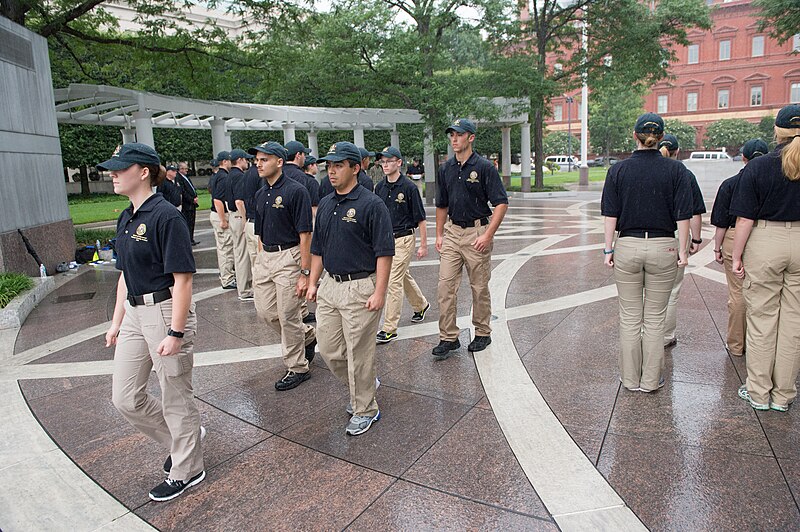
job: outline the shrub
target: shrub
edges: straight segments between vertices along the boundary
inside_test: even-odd
[[[33,287],[34,284],[32,279],[25,275],[11,272],[0,273],[0,308],[4,308],[19,294]]]
[[[102,245],[105,245],[112,239],[116,237],[116,231],[112,229],[80,229],[76,228],[75,233],[76,245],[80,247],[88,245],[94,245],[98,239]]]

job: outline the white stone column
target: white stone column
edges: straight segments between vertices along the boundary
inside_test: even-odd
[[[137,111],[132,114],[133,119],[136,132],[136,137],[137,141],[155,148],[154,141],[152,119],[151,121],[152,114],[147,112]]]
[[[501,175],[506,186],[506,187],[510,186],[511,176],[511,146],[510,139],[511,127],[501,127],[502,147]]]
[[[398,132],[396,128],[391,131],[391,136],[390,145],[395,148],[400,149],[400,141],[399,130]]]
[[[226,127],[224,119],[216,119],[208,120],[211,126],[213,158],[215,158],[219,152],[225,150],[226,141],[225,137]]]
[[[588,153],[588,89],[587,72],[585,68],[582,74],[581,106],[580,110],[581,116],[581,162],[579,172],[579,186],[583,186],[588,187],[589,182],[588,175],[589,173],[587,161]],[[586,18],[587,16],[586,9],[583,10],[584,21],[582,27],[582,47],[584,55],[587,55],[588,46],[587,25]]]
[[[521,192],[530,192],[531,188],[531,125],[528,123],[524,123],[521,127]]]
[[[427,205],[433,205],[435,197],[435,178],[436,174],[435,157],[433,145],[433,135],[431,127],[426,127],[425,131],[423,164],[425,168],[424,181],[425,179],[425,197]]]
[[[311,154],[316,157],[320,157],[318,146],[318,139],[317,132],[313,130],[308,132],[308,145],[307,147],[311,150]]]
[[[354,132],[354,144],[358,147],[365,148],[364,131],[363,127],[359,127],[354,129],[353,134]]]
[[[285,123],[282,124],[284,139],[284,144],[288,143],[288,142],[296,140],[295,131],[295,125],[292,123]]]
[[[122,140],[123,144],[136,142],[136,133],[134,129],[130,128],[124,128],[120,130],[122,136]]]
[[[225,150],[230,152],[232,149],[231,132],[226,130],[225,135],[225,141],[224,148]]]

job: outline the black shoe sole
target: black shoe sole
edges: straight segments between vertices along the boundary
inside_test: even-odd
[[[416,323],[418,323],[424,321],[426,313],[430,308],[430,304],[428,304],[426,308],[422,311],[422,315],[418,318],[417,318],[413,316],[412,317],[410,321]]]
[[[394,337],[393,337],[385,339],[376,339],[376,343],[379,344],[385,344],[389,343],[397,338],[396,336]]]
[[[460,344],[457,345],[451,348],[446,351],[439,353],[435,352],[438,347],[439,346],[432,351],[432,355],[437,358],[444,358],[448,356],[450,352],[457,350],[461,348]]]
[[[292,383],[287,385],[282,383],[284,381],[279,381],[275,383],[275,389],[278,391],[287,391],[295,388],[310,378],[310,372],[306,372],[308,373],[297,374],[305,376],[301,379],[297,379]]]

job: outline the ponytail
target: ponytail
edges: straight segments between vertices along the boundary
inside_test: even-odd
[[[166,177],[166,168],[162,165],[143,165],[143,167],[148,169],[150,178],[150,185],[154,187],[161,185]]]
[[[657,145],[663,137],[663,133],[659,134],[649,133],[636,133],[636,136],[639,142],[646,148],[653,148],[657,146]]]
[[[800,180],[800,128],[796,128],[792,129],[775,127],[776,138],[779,144],[787,143],[781,151],[781,161],[783,174],[791,181],[795,181]]]
[[[666,146],[662,146],[659,150],[662,156],[666,158],[668,158],[670,157],[670,153],[668,148]]]

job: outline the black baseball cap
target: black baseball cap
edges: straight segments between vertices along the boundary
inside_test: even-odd
[[[307,155],[306,160],[305,158],[304,168],[317,163],[317,158],[312,155]]]
[[[216,159],[220,162],[221,162],[225,160],[231,160],[231,153],[228,151],[220,151],[217,155]]]
[[[248,154],[248,153],[241,149],[235,149],[230,152],[230,157],[232,161],[234,161],[240,158],[251,159],[253,158],[253,155]]]
[[[477,132],[477,128],[474,122],[466,118],[457,118],[450,124],[446,130],[446,133],[453,131],[460,133],[469,133],[473,134]]]
[[[218,167],[219,165],[219,161],[215,158],[211,160],[209,164],[213,167]]]
[[[346,160],[350,160],[361,164],[362,157],[360,149],[352,143],[344,141],[342,142],[338,142],[332,145],[325,156],[318,159],[318,162],[324,161],[329,162],[338,162]]]
[[[106,170],[110,171],[127,169],[134,164],[147,165],[160,165],[160,158],[154,148],[148,145],[140,143],[127,143],[116,148],[110,159],[96,166],[98,170]]]
[[[286,160],[288,156],[286,148],[279,143],[274,141],[268,141],[249,149],[248,151],[253,157],[258,152],[273,155]]]
[[[178,171],[178,167],[175,165],[169,165],[165,167],[166,172],[167,171]]]
[[[661,134],[664,130],[664,123],[662,118],[658,115],[654,113],[645,113],[638,118],[634,129],[636,133],[648,133]]]
[[[358,149],[361,155],[361,159],[368,157],[373,157],[377,154],[375,152],[369,151],[364,148],[359,147]]]
[[[395,157],[402,160],[402,154],[398,148],[392,146],[388,146],[378,154],[383,157]]]
[[[761,139],[750,139],[741,147],[740,153],[749,160],[759,156],[764,155],[769,152],[769,148],[766,142]]]
[[[671,134],[665,134],[662,139],[659,143],[659,148],[663,147],[667,147],[670,152],[677,150],[679,147],[678,138]]]
[[[776,127],[789,129],[800,128],[800,104],[791,104],[782,108],[778,113],[776,117],[775,124]]]
[[[285,148],[288,153],[288,159],[293,159],[297,153],[303,153],[307,154],[311,153],[311,149],[305,147],[303,143],[296,141],[290,141],[285,144]]]

